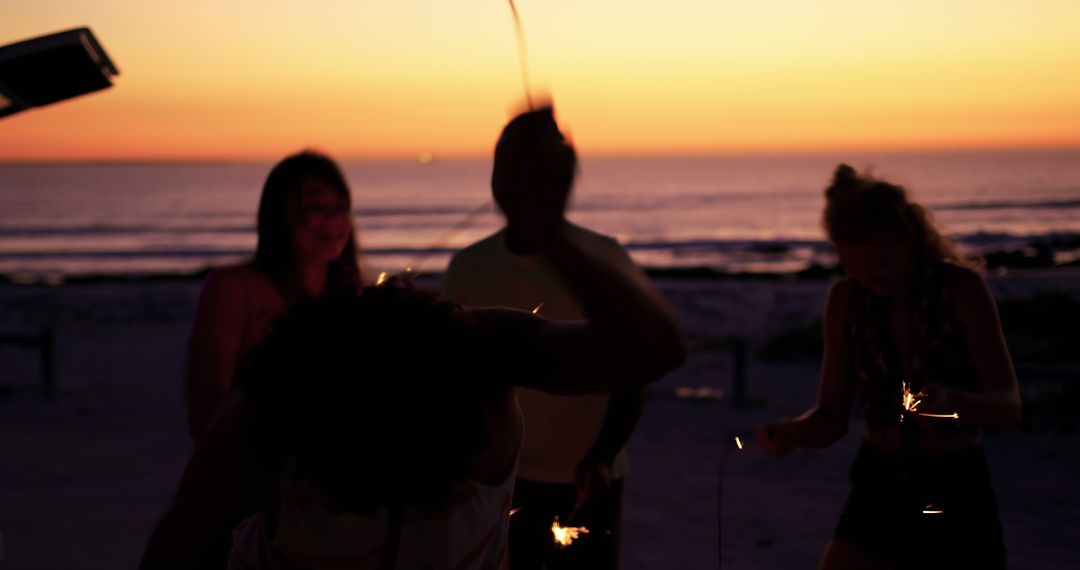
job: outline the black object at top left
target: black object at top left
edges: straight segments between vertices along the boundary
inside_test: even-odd
[[[0,47],[0,118],[29,108],[42,106],[110,87],[113,79],[119,72],[89,28],[83,27],[51,34],[18,42]]]

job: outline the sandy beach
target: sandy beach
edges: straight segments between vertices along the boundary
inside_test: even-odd
[[[0,344],[0,528],[4,546],[0,569],[130,568],[136,565],[149,533],[171,497],[190,448],[183,401],[183,350],[201,282],[192,279],[35,285],[0,284],[0,333],[30,333],[49,326],[55,331],[56,398],[47,401],[38,394],[38,352],[29,347]],[[761,351],[782,333],[814,327],[830,284],[825,280],[656,278],[682,317],[693,349],[687,364],[651,388],[644,417],[630,444],[631,470],[627,483],[623,568],[670,568],[793,569],[814,568],[847,496],[847,471],[859,439],[858,429],[852,429],[841,443],[823,451],[802,451],[782,460],[765,457],[753,445],[754,425],[803,410],[815,400],[818,362],[791,348],[766,358]],[[1075,431],[1076,408],[1059,413],[1062,402],[1075,402],[1080,364],[1053,339],[1036,336],[1016,353],[1022,388],[1032,411],[1024,429],[984,436],[1003,522],[1010,569],[1065,568],[1080,558],[1080,495],[1071,489],[1080,476],[1080,438]],[[1037,270],[990,276],[991,287],[1003,306],[1039,298],[1080,299],[1080,271],[1074,268]],[[732,336],[747,341],[747,406],[738,410],[732,400]],[[1055,358],[1033,360],[1044,344]],[[722,481],[717,477],[723,453],[728,454]],[[733,450],[735,435],[750,446]],[[718,489],[722,487],[722,516],[718,517]],[[708,397],[679,397],[689,392]]]

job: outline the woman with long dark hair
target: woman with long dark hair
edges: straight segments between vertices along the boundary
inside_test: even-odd
[[[258,240],[254,260],[240,264],[217,269],[208,275],[201,294],[189,343],[187,367],[187,394],[190,433],[197,440],[206,429],[217,408],[234,388],[236,372],[251,348],[261,343],[278,319],[301,300],[342,291],[358,291],[361,280],[349,188],[340,169],[332,159],[316,152],[306,151],[284,158],[272,169],[264,184],[257,216]]]
[[[1017,381],[991,294],[979,273],[966,264],[935,226],[928,211],[909,199],[903,187],[859,173],[841,164],[827,190],[823,225],[848,275],[831,288],[824,318],[825,348],[817,406],[800,416],[764,425],[758,430],[758,443],[767,454],[786,455],[797,447],[820,448],[832,445],[846,433],[853,392],[859,392],[864,426],[863,442],[851,470],[852,491],[821,563],[821,568],[1004,568],[1005,558],[1000,521],[979,436],[981,429],[1007,429],[1019,424],[1021,408]]]

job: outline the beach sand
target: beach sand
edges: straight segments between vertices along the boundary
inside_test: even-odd
[[[169,502],[190,449],[183,402],[184,347],[200,282],[177,279],[159,281],[78,283],[50,286],[0,285],[0,334],[55,329],[57,397],[47,401],[38,395],[38,354],[33,348],[0,344],[0,532],[3,536],[2,569],[134,568],[153,526]],[[814,359],[763,360],[754,354],[774,334],[813,324],[820,316],[829,282],[822,280],[660,278],[656,280],[682,316],[693,349],[687,364],[651,388],[645,414],[630,444],[631,472],[627,479],[622,568],[716,568],[747,569],[815,568],[848,492],[847,472],[859,440],[857,422],[841,443],[824,450],[798,452],[781,460],[763,456],[753,443],[756,424],[802,411],[815,400],[818,370]],[[999,502],[1011,568],[1057,569],[1080,560],[1080,495],[1072,487],[1080,477],[1080,439],[1070,422],[1046,421],[1027,429],[985,435],[984,441]],[[1046,292],[1080,297],[1080,272],[1073,270],[1032,270],[989,279],[999,300],[1022,299]],[[737,410],[732,401],[732,335],[747,339],[748,406]],[[1080,381],[1076,368],[1065,367],[1055,380],[1020,375],[1026,393],[1061,390],[1061,377]],[[691,399],[676,397],[678,387],[707,387],[724,397]],[[724,451],[729,453],[722,482],[722,518],[718,519],[718,468]],[[743,451],[732,450],[736,434],[747,444]]]

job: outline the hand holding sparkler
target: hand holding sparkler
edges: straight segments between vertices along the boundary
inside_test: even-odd
[[[575,469],[575,477],[577,489],[577,500],[573,513],[567,520],[573,520],[574,516],[587,504],[592,497],[599,495],[608,491],[615,479],[610,461],[596,456],[587,455],[578,464]]]
[[[943,420],[959,420],[959,414],[951,409],[949,401],[947,388],[935,383],[929,383],[923,387],[920,393],[922,402],[919,407],[916,418],[919,423],[924,426]]]
[[[904,381],[902,385],[902,410],[900,418],[901,423],[908,417],[912,417],[923,426],[935,419],[946,419],[959,420],[959,414],[955,412],[948,412],[948,404],[947,389],[939,384],[929,383],[916,393],[912,391],[908,382]]]
[[[929,414],[952,415],[953,413],[950,409],[947,390],[945,387],[935,383],[927,383],[920,391],[921,403],[919,408],[919,412]]]

